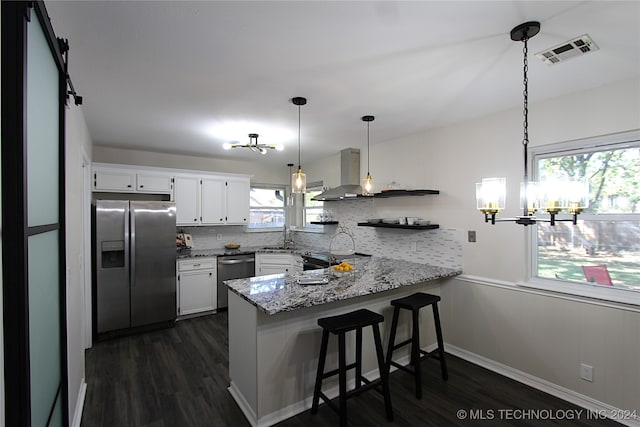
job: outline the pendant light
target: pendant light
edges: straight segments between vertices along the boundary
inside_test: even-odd
[[[292,176],[291,187],[293,193],[306,193],[306,174],[303,173],[301,168],[300,151],[301,153],[300,144],[300,114],[301,106],[307,104],[307,99],[303,97],[295,97],[290,100],[293,104],[298,106],[298,168],[296,172]]]
[[[537,182],[529,181],[528,172],[528,146],[529,142],[528,129],[528,40],[540,32],[540,22],[530,21],[519,25],[512,29],[510,35],[513,41],[524,42],[523,53],[524,58],[523,75],[523,98],[523,135],[524,177],[520,187],[520,205],[524,215],[513,218],[506,218],[496,219],[496,215],[505,208],[506,178],[486,178],[476,185],[476,193],[477,209],[485,215],[485,222],[513,222],[526,226],[535,224],[539,222],[549,222],[552,226],[557,221],[571,221],[575,226],[578,214],[582,212],[588,203],[588,190],[584,183],[547,183],[541,187]],[[550,219],[533,216],[540,208],[550,214]],[[560,213],[563,209],[573,216],[568,219],[556,219],[556,215]]]
[[[374,196],[374,185],[373,180],[370,174],[370,152],[369,129],[370,123],[376,118],[371,115],[366,115],[361,118],[361,120],[367,123],[367,176],[363,179],[362,186],[362,196]]]

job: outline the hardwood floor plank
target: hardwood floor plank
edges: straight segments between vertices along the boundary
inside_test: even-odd
[[[82,421],[83,427],[228,427],[242,427],[250,425],[229,393],[227,312],[177,322],[174,328],[98,342],[86,354],[87,391]],[[399,370],[389,376],[394,415],[393,423],[386,420],[382,396],[372,390],[348,401],[348,418],[351,426],[401,426],[405,427],[457,425],[526,426],[568,425],[581,427],[619,425],[613,421],[588,419],[585,410],[458,358],[448,355],[449,381],[442,381],[438,360],[429,359],[423,362],[423,399],[415,399],[413,377]],[[280,423],[277,427],[335,427],[338,422],[338,415],[325,405],[321,405],[318,414],[313,416],[307,411]],[[525,419],[514,419],[515,411],[582,411],[582,418],[574,420],[535,419],[530,416]],[[459,416],[460,409],[466,411],[467,417],[462,420]],[[476,418],[483,416],[487,419],[469,419],[472,412]]]

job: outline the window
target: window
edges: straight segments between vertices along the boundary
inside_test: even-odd
[[[282,228],[285,224],[285,188],[283,187],[252,186],[250,193],[250,219],[248,228],[253,229]]]
[[[571,222],[560,222],[553,226],[546,224],[538,225],[535,231],[533,274],[539,278],[561,279],[584,287],[588,296],[590,289],[599,288],[598,292],[612,290],[640,291],[640,178],[640,141],[636,134],[617,141],[584,141],[580,144],[573,143],[564,147],[554,147],[553,151],[534,151],[534,164],[539,182],[548,179],[586,179],[589,185],[589,206],[578,218],[578,224],[574,226]],[[606,281],[589,272],[590,266],[598,266],[609,273],[611,281]],[[564,286],[559,281],[557,286]]]
[[[308,188],[306,193],[304,195],[303,218],[304,223],[303,228],[319,228],[323,226],[317,225],[311,224],[312,221],[320,221],[320,218],[324,211],[324,202],[312,200],[312,198],[323,192],[322,187],[318,187]]]

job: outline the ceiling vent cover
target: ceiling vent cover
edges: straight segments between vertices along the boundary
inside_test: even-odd
[[[537,57],[548,65],[552,65],[576,56],[599,50],[598,46],[593,41],[587,34],[583,35],[561,44],[549,49],[536,53]]]

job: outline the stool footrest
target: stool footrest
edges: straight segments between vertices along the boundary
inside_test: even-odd
[[[394,345],[393,348],[394,351],[408,344],[411,344],[412,342],[412,338],[410,338],[406,340]]]
[[[365,384],[357,388],[350,390],[346,393],[346,399],[348,399],[366,391],[372,388],[374,388],[382,384],[382,380],[378,379],[371,381],[364,377],[361,377],[361,380],[365,382]],[[321,390],[319,393],[320,398],[332,409],[337,412],[339,412],[339,409],[332,400],[327,397]],[[333,399],[339,399],[339,396],[337,396]]]
[[[326,379],[327,378],[338,374],[339,372],[339,368],[337,368],[333,370],[325,373],[322,375],[322,379]],[[356,368],[357,364],[355,362],[351,364],[345,366],[345,368],[348,372],[348,370]]]

